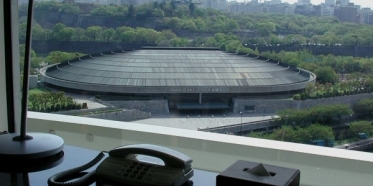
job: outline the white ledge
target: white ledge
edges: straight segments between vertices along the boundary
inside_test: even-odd
[[[194,161],[193,167],[206,170],[220,172],[238,160],[243,160],[280,166],[297,169],[301,170],[301,181],[302,185],[340,185],[370,185],[373,178],[373,154],[355,151],[283,142],[204,132],[134,123],[113,121],[80,117],[41,113],[29,112],[28,127],[28,131],[41,132],[48,132],[52,131],[63,138],[66,144],[96,150],[109,150],[115,147],[128,144],[143,143],[150,143],[165,146],[182,152],[192,157]]]

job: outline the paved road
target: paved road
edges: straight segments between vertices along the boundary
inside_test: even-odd
[[[107,107],[107,106],[97,102],[96,101],[94,97],[90,95],[81,95],[65,94],[68,96],[73,97],[76,102],[79,103],[87,103],[87,105],[89,109],[93,109]]]
[[[241,119],[240,115],[236,116],[229,116],[225,117],[221,116],[207,117],[188,117],[186,116],[178,118],[174,117],[168,117],[164,116],[163,118],[158,117],[156,118],[151,118],[142,120],[134,121],[132,122],[137,123],[148,124],[162,126],[187,129],[194,130],[198,130],[198,128],[204,128],[209,127],[209,128],[228,125],[239,124],[241,123]],[[242,123],[257,121],[272,119],[275,115],[267,115],[265,116],[261,115],[249,114],[245,114],[242,118]]]

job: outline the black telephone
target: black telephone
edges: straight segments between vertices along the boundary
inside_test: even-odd
[[[77,177],[82,175],[81,171],[85,170],[100,161],[104,156],[102,153],[88,164],[55,175],[48,179],[48,183],[50,186],[59,185],[87,185],[92,182],[96,181],[96,185],[119,185],[142,186],[180,186],[187,182],[193,175],[193,171],[191,164],[193,160],[186,155],[174,150],[156,145],[146,144],[138,144],[134,145],[122,146],[109,151],[109,156],[99,164],[95,171],[85,175],[76,181],[70,182],[64,182],[66,177]],[[135,157],[138,155],[143,155],[158,158],[164,162],[164,165],[162,165],[140,161]]]

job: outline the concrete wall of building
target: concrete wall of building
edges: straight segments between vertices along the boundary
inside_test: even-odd
[[[69,115],[85,117],[102,119],[120,121],[133,121],[142,119],[146,119],[151,117],[150,113],[134,109],[123,109],[123,110],[110,106],[112,107],[107,107],[92,109],[71,110],[67,111],[56,112],[56,114]]]
[[[107,120],[122,121],[132,121],[150,118],[151,116],[151,114],[150,113],[137,110],[133,109],[134,110],[126,110],[115,112],[104,113],[96,114],[91,114],[84,117],[103,119]]]
[[[170,112],[168,106],[168,101],[166,100],[133,100],[131,101],[103,101],[104,104],[107,104],[112,105],[119,108],[128,109],[136,109],[145,112],[150,113],[150,116],[156,114],[169,114]]]
[[[319,105],[342,104],[347,104],[351,106],[355,104],[360,100],[366,98],[373,98],[373,93],[368,93],[364,94],[360,94],[343,96],[327,98],[316,99],[312,99],[300,101],[294,100],[289,100],[267,99],[251,99],[253,100],[245,99],[233,99],[233,112],[237,113],[241,112],[248,113],[263,114],[263,115],[276,113],[276,111],[282,110],[287,108],[300,109],[306,109],[315,106]],[[245,110],[245,106],[254,106],[254,111]]]

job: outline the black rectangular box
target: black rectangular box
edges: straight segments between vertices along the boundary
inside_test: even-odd
[[[225,170],[216,177],[216,186],[299,186],[300,182],[300,171],[295,169],[291,169],[282,167],[263,164],[265,168],[270,175],[271,176],[259,176],[250,172],[250,170],[259,165],[259,163],[250,162],[246,161],[239,160]]]

